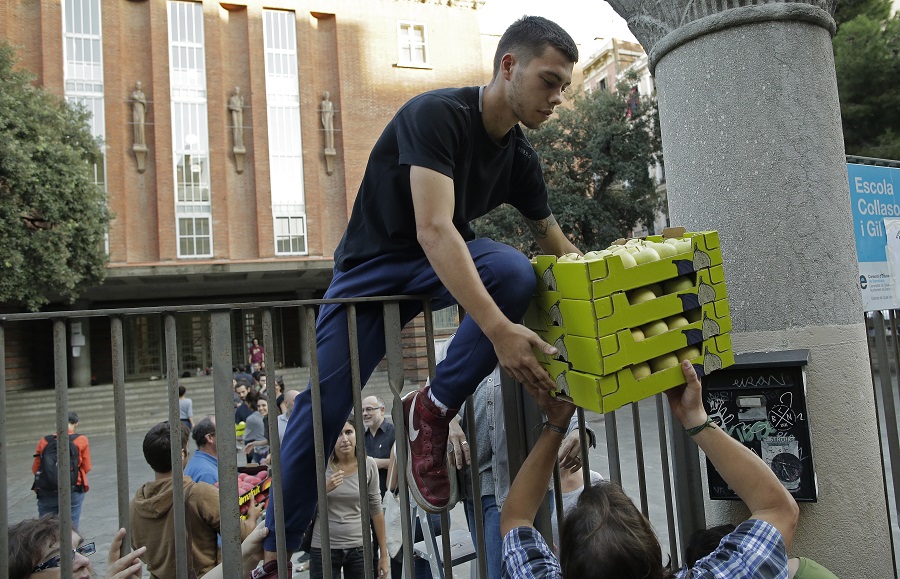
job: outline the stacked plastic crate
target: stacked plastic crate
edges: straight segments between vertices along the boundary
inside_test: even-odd
[[[731,321],[717,231],[685,233],[683,228],[669,228],[662,235],[630,240],[619,240],[612,249],[585,254],[586,259],[539,256],[533,261],[539,288],[523,322],[559,351],[554,357],[538,354],[539,360],[557,382],[558,392],[571,398],[577,405],[603,414],[684,383],[679,361],[689,358],[700,376],[735,363],[730,339]]]

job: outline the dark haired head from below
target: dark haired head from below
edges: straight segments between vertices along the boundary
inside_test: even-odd
[[[165,421],[153,426],[145,436],[143,443],[143,453],[147,462],[155,472],[160,473],[172,472],[171,457],[171,451],[169,422]],[[182,452],[186,451],[191,432],[183,423],[179,422],[175,424],[180,431]]]
[[[661,548],[651,525],[618,484],[607,481],[603,481],[584,489],[575,507],[567,513],[560,532],[560,562],[563,577],[586,579],[666,579],[674,576],[669,569],[663,566]]]
[[[41,558],[46,548],[60,542],[60,522],[58,516],[53,513],[39,518],[26,519],[8,527],[9,568],[9,577],[13,579],[31,577],[33,568],[41,563]]]
[[[213,416],[205,416],[196,424],[191,432],[191,436],[200,449],[204,448],[208,443],[206,436],[211,434],[215,436],[216,428]]]
[[[719,545],[723,537],[734,531],[736,527],[732,524],[721,524],[723,525],[713,526],[706,529],[700,529],[693,532],[685,548],[685,564],[687,568],[693,567],[696,562],[712,553]]]
[[[537,16],[524,16],[509,26],[502,36],[498,44],[493,61],[493,77],[497,75],[503,55],[508,53],[512,54],[526,66],[533,58],[542,55],[547,46],[555,48],[564,54],[569,61],[576,63],[579,57],[577,45],[570,35],[559,25],[545,18]]]

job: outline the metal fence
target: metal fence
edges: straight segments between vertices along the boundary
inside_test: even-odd
[[[365,449],[356,319],[356,307],[362,303],[383,305],[387,373],[393,398],[393,417],[398,441],[406,438],[400,398],[404,385],[400,303],[412,300],[423,302],[430,373],[434,375],[434,331],[429,303],[414,295],[338,300],[312,300],[214,305],[72,311],[55,313],[13,314],[0,317],[0,356],[6,356],[5,325],[10,322],[52,322],[56,405],[56,427],[59,443],[59,480],[67,480],[69,470],[68,433],[67,322],[100,317],[109,318],[115,421],[118,523],[128,531],[123,544],[123,556],[130,548],[128,449],[128,415],[125,396],[124,322],[131,316],[158,314],[163,315],[169,424],[179,424],[177,314],[201,311],[209,316],[216,424],[219,448],[236,448],[236,434],[231,426],[234,413],[232,381],[233,309],[258,309],[262,312],[263,346],[269,352],[273,341],[273,313],[280,308],[299,308],[308,335],[319,506],[326,513],[328,498],[325,488],[325,461],[331,450],[325,448],[317,361],[315,320],[318,306],[327,303],[343,303],[348,311],[354,411],[358,449]],[[626,488],[645,515],[650,515],[650,494],[663,497],[664,516],[660,523],[668,538],[664,547],[677,567],[685,537],[705,523],[698,451],[674,422],[660,394],[652,399],[591,420],[603,425],[596,434],[605,450],[608,478],[621,483],[625,472],[631,482]],[[222,567],[227,579],[240,578],[242,565],[236,452],[219,452]],[[540,411],[519,385],[504,375],[503,386],[511,480],[537,438],[534,426],[541,422]],[[277,420],[269,420],[269,438],[272,461],[269,507],[274,509],[280,578],[290,577],[292,568],[284,547],[283,492],[280,468],[280,443]],[[173,484],[177,578],[188,578],[188,563],[183,486]],[[405,577],[413,576],[413,531],[410,500],[405,477],[399,477]],[[8,466],[6,370],[0,363],[0,495],[6,499]],[[61,527],[60,553],[71,551],[71,490],[64,484],[58,491]],[[432,564],[434,576],[454,576],[448,517],[441,515],[440,565]],[[374,577],[368,502],[364,484],[360,488],[366,573]],[[472,576],[486,577],[484,562],[484,529],[476,516],[476,562],[472,562]],[[480,441],[469,435],[472,460],[475,513],[482,513],[477,462]],[[172,475],[176,481],[182,477],[181,443],[179,429],[171,428]],[[590,459],[585,432],[586,416],[578,410],[585,484],[590,484]],[[0,532],[0,579],[8,575],[8,534]],[[325,578],[331,577],[328,525],[321,525]],[[546,500],[535,525],[549,538],[550,504]],[[559,470],[554,475],[555,514],[562,516]],[[405,472],[407,445],[397,444],[398,472]],[[72,558],[61,557],[61,576],[71,576]],[[652,461],[649,478],[645,455],[648,449],[659,455],[659,465]],[[0,527],[9,528],[8,510],[0,508]],[[466,404],[467,424],[474,424],[473,403]],[[366,472],[364,452],[358,455],[358,472]],[[619,446],[623,436],[629,440],[629,448]],[[649,409],[656,419],[641,419]],[[622,461],[623,449],[634,461]]]

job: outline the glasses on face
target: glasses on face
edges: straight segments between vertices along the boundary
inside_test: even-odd
[[[58,554],[41,564],[34,567],[31,573],[36,573],[41,571],[59,567],[60,565],[60,555]],[[93,555],[96,551],[95,542],[90,542],[73,549],[72,556],[73,562],[77,553],[86,556]]]
[[[381,410],[383,408],[379,406],[377,407],[373,407],[370,406],[362,408],[363,413],[371,413],[377,410]]]

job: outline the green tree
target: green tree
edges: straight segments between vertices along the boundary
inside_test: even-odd
[[[100,145],[92,135],[87,123],[89,114],[34,86],[31,74],[14,69],[16,55],[9,45],[0,42],[0,248],[0,303],[36,310],[53,299],[74,300],[85,288],[103,281],[105,272],[104,236],[109,220],[104,191],[94,182],[93,165],[102,162]]]
[[[890,17],[890,3],[883,0],[860,0],[850,3],[835,15],[840,27],[833,42],[845,145],[848,154],[880,158],[900,159],[900,93],[897,89],[897,81],[900,77],[900,16]]]
[[[599,249],[627,233],[640,223],[651,224],[660,203],[655,181],[649,174],[650,165],[661,158],[661,145],[655,99],[639,96],[633,88],[635,77],[619,85],[615,93],[598,90],[573,94],[571,106],[557,108],[558,116],[544,124],[542,128],[526,133],[540,156],[551,207],[563,230],[575,245],[584,251]],[[512,207],[504,206],[472,223],[476,233],[515,246],[527,254],[537,253],[538,249],[520,216]]]

